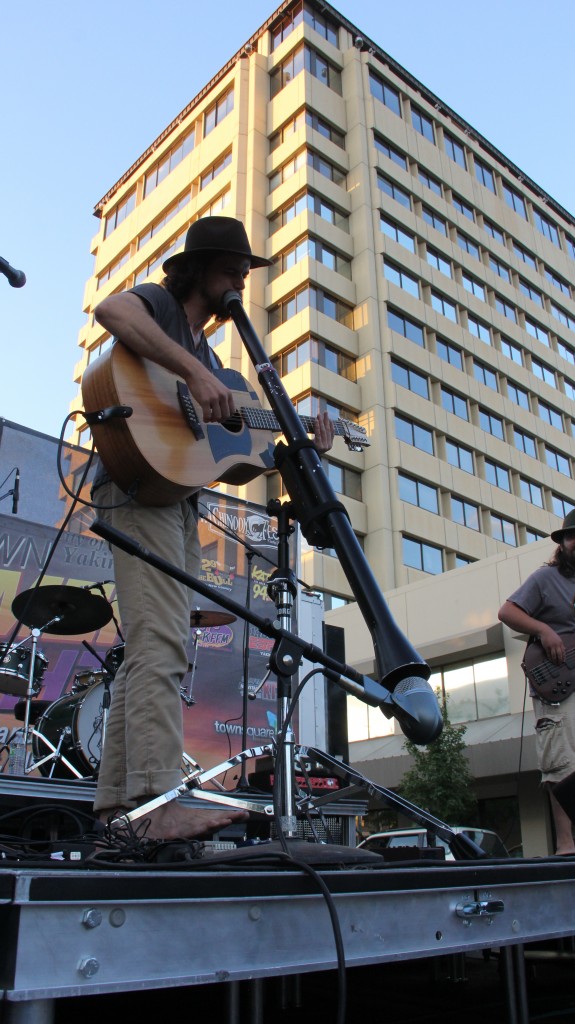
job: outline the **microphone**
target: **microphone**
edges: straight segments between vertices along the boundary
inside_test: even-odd
[[[17,514],[18,509],[19,495],[20,473],[18,467],[16,470],[14,487],[12,491],[12,514]]]
[[[112,584],[116,581],[112,580],[103,580],[105,581],[98,582],[91,585],[86,585],[82,588],[86,590],[98,589],[102,589],[104,585],[108,584]]]
[[[381,706],[381,710],[389,719],[393,714],[406,738],[417,745],[427,745],[439,737],[443,728],[443,720],[436,696],[428,681],[421,677],[412,676],[403,679],[396,684],[391,694],[391,707]]]
[[[26,277],[23,271],[13,268],[4,258],[0,257],[0,273],[4,274],[12,287],[19,288],[23,286],[26,282]]]

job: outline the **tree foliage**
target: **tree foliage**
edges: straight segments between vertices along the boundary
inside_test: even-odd
[[[438,690],[444,724],[441,736],[427,747],[420,747],[406,740],[406,748],[414,760],[414,764],[405,774],[399,788],[400,795],[422,809],[449,824],[474,824],[478,806],[473,791],[473,779],[465,753],[466,746],[464,738],[466,727],[450,722],[447,703]]]

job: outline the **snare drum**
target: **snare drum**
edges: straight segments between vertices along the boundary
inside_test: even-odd
[[[69,732],[60,748],[62,755],[85,777],[91,777],[96,773],[101,759],[105,686],[100,680],[88,688],[64,696],[53,703],[38,721],[32,740],[32,748],[36,760],[42,759],[48,752],[47,746],[42,743],[41,736],[45,737],[57,748],[63,730],[68,728]],[[47,762],[39,768],[40,773],[56,778],[70,779],[71,772],[61,760]]]
[[[23,647],[10,647],[5,643],[0,645],[0,692],[20,697],[27,695],[32,655],[32,651]],[[49,662],[37,648],[35,658],[32,685],[33,694],[38,693],[42,685],[42,679]]]
[[[102,682],[106,673],[102,670],[96,670],[92,668],[85,668],[77,672],[74,677],[74,682],[71,689],[72,694],[79,692],[81,690],[85,690],[97,683]]]

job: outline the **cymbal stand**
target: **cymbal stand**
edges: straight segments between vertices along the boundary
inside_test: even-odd
[[[37,654],[38,641],[43,632],[50,626],[60,621],[60,617],[58,615],[41,628],[35,627],[30,630],[31,646],[31,654],[26,694],[25,695],[25,710],[23,730],[24,764],[22,770],[22,774],[27,774],[28,770],[26,766],[27,758],[27,752],[31,737],[34,731],[30,727],[30,714],[31,702],[35,694],[34,681],[35,677],[34,673]],[[28,636],[24,639],[8,648],[6,653],[16,650],[28,642]],[[20,770],[16,773],[20,774]]]
[[[189,707],[195,704],[196,701],[192,694],[195,677],[197,662],[199,640],[203,629],[199,627],[194,630],[193,648],[194,650],[190,673],[189,681],[186,686],[182,685],[180,689],[180,695],[185,704]]]

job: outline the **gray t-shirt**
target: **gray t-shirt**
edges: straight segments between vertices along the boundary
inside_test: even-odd
[[[532,617],[544,622],[559,634],[575,632],[575,577],[567,578],[561,575],[556,566],[543,565],[532,573],[529,577],[508,599]]]

